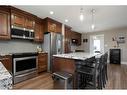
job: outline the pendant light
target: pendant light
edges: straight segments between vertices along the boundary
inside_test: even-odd
[[[95,13],[95,9],[93,9],[91,10],[92,20],[91,29],[94,30],[95,29],[94,18]]]
[[[84,20],[83,9],[82,7],[80,10],[80,21],[83,21]]]

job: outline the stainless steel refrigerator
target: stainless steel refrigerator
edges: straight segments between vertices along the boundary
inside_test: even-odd
[[[63,50],[62,45],[62,38],[63,40],[62,34],[50,32],[48,32],[44,34],[44,39],[43,50],[48,53],[48,72],[52,72],[52,67],[53,61],[52,63],[53,55],[57,54],[61,54]]]

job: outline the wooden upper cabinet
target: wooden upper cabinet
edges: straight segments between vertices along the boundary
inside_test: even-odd
[[[35,19],[37,17],[29,13],[13,7],[11,7],[11,25],[18,27],[23,28],[34,30],[35,26]]]
[[[65,34],[64,37],[64,52],[66,53],[70,53],[71,51],[71,35],[72,37],[71,32],[71,27],[67,26],[65,26],[65,27],[64,31],[65,29],[64,34]]]
[[[0,9],[0,39],[11,39],[10,34],[10,16],[9,12],[5,11]]]
[[[21,14],[12,12],[11,17],[11,25],[14,25],[15,26],[24,28],[25,26],[25,17]]]
[[[25,20],[25,28],[30,29],[34,29],[35,27],[35,20],[34,19],[30,17],[26,17]]]
[[[59,22],[47,17],[48,18],[46,18],[42,21],[44,21],[44,32],[51,32],[62,33],[62,23]]]
[[[42,19],[38,18],[37,18],[35,22],[35,41],[39,42],[43,42],[44,35],[43,32],[43,24]]]

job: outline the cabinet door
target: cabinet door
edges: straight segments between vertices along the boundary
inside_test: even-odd
[[[47,54],[40,53],[38,56],[38,73],[42,72],[47,70]]]
[[[48,31],[51,32],[56,32],[56,27],[58,26],[56,24],[52,22],[48,22]]]
[[[58,33],[62,33],[62,24],[57,24],[56,31]]]
[[[11,21],[12,25],[19,27],[20,27],[24,28],[25,20],[24,16],[20,14],[14,13],[12,13],[11,16]]]
[[[39,42],[43,42],[43,37],[44,39],[43,35],[44,37],[43,31],[43,27],[42,23],[36,23],[35,26],[35,41]]]
[[[25,20],[25,28],[30,29],[34,29],[35,25],[35,21],[33,19],[26,17]]]
[[[0,9],[0,39],[10,39],[10,14],[8,12],[2,11]]]
[[[65,35],[64,40],[65,38],[64,45],[64,52],[66,53],[70,53],[71,51],[71,43],[70,45],[71,41],[71,35],[72,37],[71,32],[71,28],[69,28],[65,27]]]

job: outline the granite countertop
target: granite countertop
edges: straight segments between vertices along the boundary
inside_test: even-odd
[[[75,59],[84,60],[91,57],[99,55],[98,53],[92,53],[80,52],[76,52],[74,53],[70,53],[62,54],[52,55],[55,57],[59,57],[66,58]]]
[[[0,61],[0,89],[11,89],[12,87],[12,76],[11,75]]]

